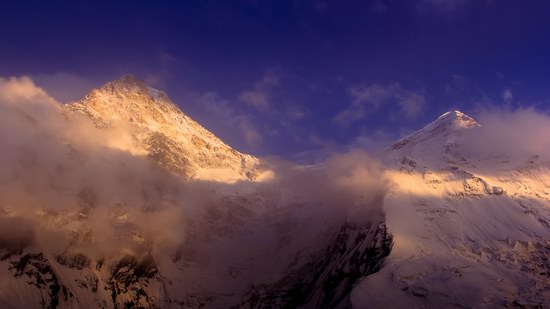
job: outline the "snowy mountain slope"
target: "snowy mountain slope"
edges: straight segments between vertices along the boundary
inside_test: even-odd
[[[419,131],[397,142],[383,152],[388,168],[387,177],[393,181],[392,188],[384,203],[388,228],[395,238],[392,252],[381,271],[364,279],[352,292],[352,301],[355,308],[422,307],[430,308],[459,307],[491,308],[496,307],[549,307],[550,300],[550,163],[539,157],[515,157],[474,155],[468,148],[468,140],[481,126],[473,119],[458,111],[450,111]]]
[[[107,83],[100,88],[92,90],[86,97],[77,102],[71,103],[66,106],[67,111],[83,113],[91,118],[100,128],[129,122],[136,129],[133,144],[132,150],[136,152],[145,152],[156,163],[160,166],[195,179],[222,181],[234,181],[258,178],[258,172],[255,168],[259,163],[258,159],[246,154],[242,154],[230,147],[185,114],[172,102],[164,92],[149,87],[131,75],[127,75],[118,80]]]
[[[401,140],[384,151],[385,171],[359,151],[337,156],[315,166],[270,163],[234,150],[183,113],[162,93],[129,76],[97,88],[82,100],[61,107],[39,89],[21,99],[0,96],[0,281],[0,306],[4,308],[106,308],[135,307],[158,308],[345,308],[428,307],[544,307],[548,302],[550,239],[550,164],[544,156],[514,156],[477,153],[470,143],[483,127],[466,114],[455,111],[447,113],[421,130]]]
[[[190,235],[173,256],[165,256],[157,252],[147,244],[149,239],[143,231],[127,226],[118,230],[132,234],[134,251],[125,250],[118,254],[96,256],[88,254],[81,248],[86,244],[72,245],[60,252],[39,241],[34,244],[16,248],[3,245],[0,251],[1,287],[0,302],[4,308],[97,308],[130,307],[195,308],[201,307],[214,308],[234,307],[254,308],[299,306],[331,308],[342,301],[345,305],[350,288],[360,277],[378,270],[384,257],[389,253],[391,241],[382,222],[360,225],[348,223],[324,222],[316,215],[297,214],[292,210],[273,210],[264,215],[256,213],[249,214],[237,224],[218,222],[218,228],[223,228],[223,234],[207,224],[213,219],[210,211],[192,218],[196,226],[186,229]],[[227,206],[218,200],[217,206],[223,209]],[[303,221],[311,222],[311,226],[303,227]],[[190,220],[181,223],[188,225],[194,223]],[[236,216],[229,210],[227,216]],[[310,205],[305,213],[313,210]],[[324,227],[319,234],[319,226]]]
[[[0,307],[5,308],[201,308],[330,307],[349,304],[349,292],[358,279],[378,270],[391,249],[392,239],[386,229],[380,207],[383,185],[367,191],[346,185],[352,180],[372,186],[371,171],[360,155],[351,167],[347,157],[342,160],[345,164],[313,169],[293,166],[281,168],[277,179],[267,181],[256,167],[259,159],[235,151],[179,111],[162,93],[154,91],[130,76],[93,91],[83,100],[62,107],[49,98],[34,97],[7,102],[0,96],[0,144],[3,148],[0,163]],[[342,189],[336,188],[329,180],[335,180]],[[349,215],[349,211],[359,211],[362,215]]]

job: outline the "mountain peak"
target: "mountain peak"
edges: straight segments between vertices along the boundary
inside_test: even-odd
[[[108,82],[101,87],[100,88],[100,89],[109,88],[124,89],[133,90],[145,89],[148,87],[142,80],[138,79],[135,75],[131,74],[127,74],[125,75],[112,81]]]
[[[445,113],[440,116],[434,121],[430,123],[420,130],[410,136],[421,135],[445,135],[454,134],[464,129],[468,129],[481,126],[474,118],[473,118],[457,110],[452,110]]]
[[[423,148],[427,147],[427,142],[431,146],[437,145],[444,146],[445,144],[454,143],[461,134],[461,131],[474,128],[481,126],[475,119],[457,110],[451,110],[441,115],[435,120],[416,132],[401,139],[389,148],[395,150],[400,149]],[[415,146],[421,144],[425,146]]]
[[[92,90],[81,100],[68,105],[68,109],[79,110],[88,115],[98,123],[105,125],[115,120],[122,120],[137,124],[144,126],[162,124],[166,125],[175,121],[180,118],[188,118],[170,99],[165,93],[161,91],[148,86],[134,75],[128,74],[120,78],[106,83],[102,86]]]
[[[437,120],[431,124],[442,123],[449,123],[456,128],[469,128],[479,126],[479,125],[475,119],[457,110],[451,110],[439,116]]]
[[[128,75],[107,83],[101,87],[93,90],[82,100],[68,104],[66,108],[71,112],[77,112],[88,116],[99,127],[108,127],[115,123],[122,121],[137,129],[134,138],[136,149],[145,153],[159,166],[171,171],[191,177],[205,179],[226,180],[251,179],[255,177],[255,167],[258,163],[258,159],[249,155],[243,154],[233,149],[188,116],[163,92],[150,87],[132,75]]]
[[[90,95],[96,94],[98,93],[115,95],[122,96],[147,97],[153,101],[157,101],[162,98],[169,101],[168,97],[165,93],[161,91],[148,86],[146,83],[139,79],[133,74],[127,74],[118,79],[109,82],[105,84],[98,89],[94,90]]]
[[[121,83],[132,84],[142,84],[143,82],[137,78],[134,74],[126,74],[114,81],[116,81]]]

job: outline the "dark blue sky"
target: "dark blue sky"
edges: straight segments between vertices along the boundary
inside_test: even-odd
[[[243,1],[23,1],[2,2],[0,6],[0,77],[28,75],[60,101],[80,98],[91,88],[130,72],[157,88],[165,90],[184,111],[237,149],[255,154],[290,156],[295,153],[323,148],[329,150],[358,146],[374,149],[425,124],[449,109],[456,108],[475,116],[477,110],[489,106],[535,106],[546,111],[550,101],[550,0],[480,0],[268,1],[255,0]]]

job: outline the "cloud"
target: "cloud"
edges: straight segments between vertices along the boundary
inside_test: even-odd
[[[364,149],[370,152],[375,152],[379,151],[388,146],[392,144],[398,138],[394,135],[382,130],[378,130],[370,134],[364,134],[356,137],[353,143],[352,142],[352,147],[355,148]]]
[[[546,160],[550,160],[550,121],[550,115],[544,112],[539,111],[532,107],[528,108],[519,108],[514,110],[500,107],[491,107],[481,111],[477,119],[481,127],[468,131],[464,137],[464,146],[467,151],[479,156],[505,156],[512,160],[521,160],[526,162],[529,157],[534,156],[540,156]]]
[[[371,86],[362,85],[356,86],[349,89],[349,94],[352,100],[351,105],[346,109],[335,116],[333,121],[344,126],[357,121],[364,119],[367,113],[377,111],[383,105],[392,105],[398,108],[399,110],[406,118],[413,119],[417,117],[424,107],[425,103],[425,99],[423,95],[403,88],[397,83],[385,86],[379,84],[369,85]]]
[[[237,122],[240,128],[243,133],[245,140],[249,145],[257,145],[260,141],[261,143],[262,139],[261,135],[254,125],[251,124],[246,117],[238,117]]]
[[[409,7],[413,8],[412,13],[416,14],[422,17],[431,15],[440,16],[449,16],[453,12],[461,8],[466,4],[467,0],[412,0],[412,5]],[[383,13],[396,6],[406,4],[398,1],[386,0],[374,0],[371,4],[372,9],[376,12]]]
[[[184,234],[180,222],[175,222],[173,218],[181,218],[180,213],[183,209],[188,209],[186,202],[166,202],[165,197],[180,197],[182,188],[177,188],[178,179],[157,169],[143,156],[137,156],[117,143],[129,140],[125,137],[134,133],[128,125],[99,130],[87,117],[66,117],[62,105],[54,100],[28,77],[0,79],[0,155],[0,213],[5,221],[18,220],[33,228],[31,232],[41,244],[59,254],[80,236],[89,232],[95,236],[83,243],[80,249],[94,257],[124,251],[137,253],[141,250],[154,251],[169,247],[173,248],[183,241]],[[151,246],[145,247],[131,239],[136,234],[149,238]],[[28,233],[23,230],[15,234]],[[162,188],[154,186],[162,183]],[[67,221],[73,222],[66,226]]]
[[[388,6],[386,2],[383,0],[374,0],[371,5],[373,10],[380,13],[386,12],[388,10]]]
[[[163,87],[173,74],[172,73],[174,67],[178,65],[179,61],[173,54],[161,47],[157,47],[155,52],[156,56],[156,60],[157,64],[151,70],[147,70],[142,73],[144,80],[146,84],[155,87]],[[124,74],[128,74],[126,71]]]
[[[502,98],[504,101],[504,102],[508,103],[512,102],[513,98],[513,93],[511,89],[505,89],[502,93]]]
[[[260,90],[252,90],[250,91],[244,91],[239,95],[239,99],[244,102],[260,110],[267,110],[269,106],[268,97],[268,95]]]
[[[451,77],[451,82],[445,85],[445,90],[448,94],[452,95],[456,95],[466,90],[470,90],[474,87],[471,81],[467,79],[463,76],[458,74],[453,74],[449,77]]]
[[[194,290],[210,295],[228,291],[237,296],[246,292],[251,286],[250,278],[254,278],[254,284],[271,283],[284,272],[292,261],[307,266],[311,257],[325,250],[347,223],[375,228],[384,221],[382,208],[387,185],[380,165],[361,150],[334,155],[317,166],[299,166],[287,161],[262,160],[265,170],[271,172],[274,177],[263,182],[245,182],[233,184],[202,182],[177,176],[155,166],[144,153],[134,152],[116,143],[143,132],[133,126],[117,123],[99,129],[88,117],[64,113],[64,108],[28,77],[20,78],[0,78],[0,229],[0,249],[20,249],[41,250],[48,261],[61,254],[83,254],[93,262],[104,261],[108,272],[124,256],[151,257],[162,281],[170,280],[175,286],[162,291],[166,296],[180,297],[189,277],[198,288]],[[215,93],[206,93],[202,99],[216,112],[249,129],[229,104]],[[109,276],[97,276],[106,285]],[[71,271],[71,275],[81,275]]]
[[[345,208],[352,207],[359,201],[365,201],[369,204],[374,201],[378,202],[380,197],[386,193],[387,180],[383,175],[382,165],[362,150],[355,149],[345,153],[334,153],[316,167],[306,168],[281,161],[271,162],[275,175],[274,183],[280,188],[300,193],[301,198],[311,201],[316,201],[320,204],[333,205],[329,207]],[[373,207],[379,211],[379,207]]]
[[[420,113],[424,107],[425,103],[425,99],[424,96],[414,92],[408,91],[403,91],[402,93],[397,95],[397,104],[405,114],[407,118],[416,118]]]
[[[8,103],[33,102],[42,102],[55,103],[56,101],[51,97],[41,88],[36,86],[34,82],[31,78],[27,77],[15,78],[17,77],[5,78],[0,77],[0,97],[4,103]]]
[[[239,100],[259,110],[264,111],[268,110],[270,106],[270,100],[271,92],[279,83],[279,77],[272,71],[267,71],[261,80],[255,83],[253,89],[244,91],[239,94]]]
[[[219,120],[221,119],[231,127],[233,128],[237,128],[247,144],[253,146],[257,145],[262,142],[262,136],[259,129],[258,129],[249,115],[238,111],[230,106],[230,101],[223,98],[216,92],[208,92],[199,96],[196,100]]]
[[[286,109],[286,115],[292,120],[298,120],[302,119],[306,117],[308,113],[304,107],[296,105],[288,105]]]

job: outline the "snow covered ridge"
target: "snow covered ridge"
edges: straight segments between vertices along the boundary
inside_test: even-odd
[[[422,129],[408,136],[403,138],[391,146],[389,147],[392,149],[399,149],[412,147],[424,141],[429,140],[431,145],[432,144],[437,146],[441,139],[445,139],[445,143],[453,142],[458,137],[462,131],[473,128],[480,127],[480,124],[478,123],[472,118],[457,110],[446,112],[437,119]],[[434,139],[439,139],[438,141],[434,141]]]
[[[392,238],[385,225],[381,206],[386,187],[378,164],[360,151],[337,156],[314,169],[281,162],[257,169],[259,159],[233,150],[178,109],[163,93],[153,91],[135,78],[125,77],[93,91],[81,101],[62,106],[37,89],[30,80],[11,79],[5,89],[0,78],[0,265],[0,308],[111,308],[134,307],[159,308],[296,307],[332,307],[349,305],[349,293],[360,278],[379,270],[392,247]]]
[[[382,152],[387,168],[386,174],[393,184],[384,202],[387,228],[394,234],[394,248],[381,271],[365,279],[352,293],[352,302],[357,308],[416,307],[432,308],[453,307],[492,308],[506,307],[533,308],[548,308],[550,301],[550,162],[547,154],[533,155],[527,151],[520,152],[514,151],[495,153],[488,136],[500,138],[500,145],[507,142],[503,132],[489,132],[472,118],[458,111],[450,111],[419,131],[402,139]],[[509,144],[508,148],[515,150],[516,144]]]
[[[383,151],[384,168],[360,151],[334,156],[319,166],[305,167],[282,162],[274,163],[235,151],[179,110],[166,95],[129,76],[95,89],[81,101],[61,106],[28,79],[0,80],[0,298],[0,308],[109,308],[118,307],[179,308],[328,308],[353,306],[357,308],[528,307],[548,307],[550,279],[550,166],[548,156],[539,146],[508,153],[506,147],[503,131],[486,133],[491,124],[481,123],[458,111],[447,112],[432,123]]]
[[[260,173],[258,169],[259,159],[249,155],[240,153],[230,147],[185,114],[172,102],[164,92],[149,87],[131,75],[127,75],[118,80],[110,82],[98,89],[93,89],[84,99],[64,106],[70,115],[74,113],[82,113],[93,119],[97,126],[106,127],[123,123],[130,123],[136,131],[132,139],[132,151],[146,153],[159,165],[191,178],[196,179],[219,181],[227,181],[254,180],[260,178]]]

